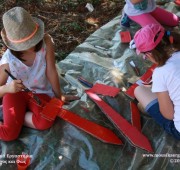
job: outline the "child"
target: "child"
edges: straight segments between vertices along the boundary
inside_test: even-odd
[[[40,19],[31,17],[31,16],[27,11],[20,7],[15,7],[7,11],[3,16],[3,23],[4,27],[1,32],[2,39],[7,47],[8,48],[2,57],[0,64],[0,98],[4,97],[3,98],[3,118],[4,122],[0,126],[0,139],[6,141],[10,141],[16,139],[19,135],[23,124],[29,127],[41,130],[43,130],[51,127],[53,123],[41,117],[40,112],[42,111],[42,107],[32,98],[28,94],[25,90],[27,88],[35,93],[40,99],[48,102],[54,96],[64,101],[73,100],[77,98],[76,96],[64,96],[61,94],[59,80],[57,71],[55,65],[54,52],[52,39],[49,34],[44,34],[44,23]],[[11,73],[18,80],[13,80],[5,71],[5,69]]]
[[[161,8],[156,6],[155,0],[125,0],[126,2],[122,16],[121,21],[121,25],[126,27],[130,27],[129,20],[130,19],[137,23],[142,27],[143,27],[149,24],[160,24],[173,27],[178,25],[179,23],[179,19],[176,15]]]
[[[138,54],[142,53],[148,59],[153,63],[157,64],[157,68],[154,70],[152,78],[152,93],[150,88],[144,86],[140,86],[136,88],[134,92],[135,96],[147,113],[153,117],[159,125],[163,127],[166,131],[172,135],[177,139],[180,140],[180,71],[179,67],[180,63],[180,34],[171,33],[171,35],[167,34],[166,33],[163,27],[158,24],[151,24],[142,28],[135,34],[134,39],[136,47],[136,50]],[[175,42],[170,41],[168,36],[173,36]]]

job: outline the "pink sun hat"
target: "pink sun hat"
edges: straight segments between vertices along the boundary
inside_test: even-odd
[[[165,30],[161,25],[157,24],[149,24],[137,31],[134,37],[134,41],[136,46],[136,52],[139,56],[140,53],[147,52],[152,50],[159,44],[163,37],[165,32]]]

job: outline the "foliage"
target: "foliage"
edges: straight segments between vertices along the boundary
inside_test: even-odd
[[[0,17],[2,17],[3,13],[11,8],[15,6],[20,6],[24,8],[32,14],[32,16],[40,18],[45,24],[45,31],[50,34],[53,38],[55,43],[56,59],[57,61],[61,60],[67,56],[70,52],[74,50],[74,48],[80,44],[92,33],[97,29],[112,19],[119,14],[124,4],[124,1],[116,0],[0,0]],[[94,12],[89,12],[87,8],[85,7],[87,3],[91,3],[94,8]],[[2,29],[2,22],[0,22],[0,29]],[[0,46],[2,40],[0,38]]]

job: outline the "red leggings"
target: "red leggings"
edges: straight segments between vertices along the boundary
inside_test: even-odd
[[[40,114],[41,110],[42,112],[43,107],[39,105],[29,96],[27,92],[17,92],[19,93],[7,94],[3,97],[3,123],[0,127],[0,139],[6,141],[10,141],[16,139],[19,135],[21,131],[23,125],[26,112],[29,111],[33,112],[32,120],[34,125],[35,125],[36,129],[40,130],[44,130],[49,128],[53,125],[53,121],[49,121],[43,118]],[[48,95],[44,94],[37,94],[39,97],[41,99],[48,102],[51,98]]]

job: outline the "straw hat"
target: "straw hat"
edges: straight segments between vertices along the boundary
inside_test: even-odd
[[[26,10],[20,7],[15,7],[7,11],[3,16],[3,23],[4,27],[1,32],[1,35],[4,42],[6,46],[10,49],[17,51],[23,51],[28,49],[34,46],[40,42],[43,38],[44,34],[44,23],[40,19],[32,17],[31,16]]]

